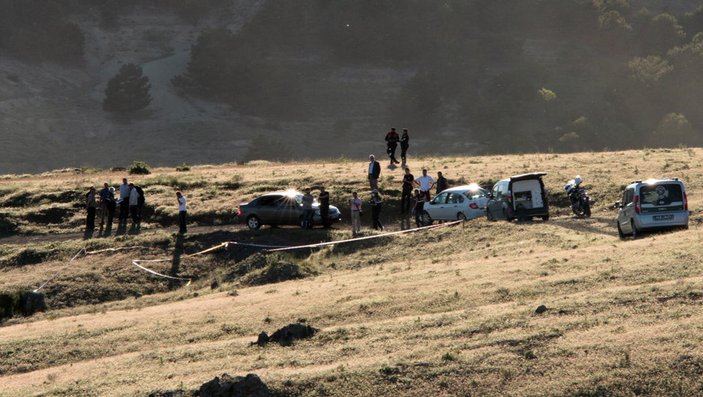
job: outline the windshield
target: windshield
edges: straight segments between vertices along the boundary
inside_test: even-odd
[[[683,204],[683,193],[680,185],[675,183],[667,184],[645,185],[640,188],[640,199],[643,206],[649,205],[654,206],[677,204]]]

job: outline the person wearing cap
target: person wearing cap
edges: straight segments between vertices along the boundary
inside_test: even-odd
[[[407,151],[409,147],[409,138],[408,129],[404,127],[402,134],[400,138],[401,156],[401,167],[404,167],[407,163]]]
[[[96,190],[94,186],[91,186],[86,196],[87,217],[86,220],[86,229],[91,230],[95,229],[95,221],[97,205],[96,196]]]
[[[382,199],[378,191],[375,189],[372,191],[370,203],[372,211],[372,227],[377,230],[383,230],[384,228],[380,220],[380,216],[382,205]]]
[[[381,167],[379,162],[375,160],[375,157],[372,153],[369,157],[368,176],[369,181],[371,190],[378,189],[378,180],[380,176],[381,171]]]
[[[187,231],[186,223],[187,219],[187,213],[186,198],[181,194],[183,193],[177,190],[176,195],[178,204],[179,214],[179,233],[184,235]]]
[[[429,202],[431,199],[430,191],[435,184],[434,180],[431,176],[427,175],[427,169],[422,168],[422,172],[422,176],[421,176],[415,180],[415,184],[419,187],[420,194],[424,196],[425,201]]]

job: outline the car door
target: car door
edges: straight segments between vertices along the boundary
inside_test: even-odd
[[[466,192],[465,201],[461,204],[461,208],[463,209],[467,219],[472,219],[484,216],[487,210],[487,204],[489,200],[487,191],[483,189],[480,189],[476,191],[470,191]]]
[[[288,225],[300,225],[300,218],[302,214],[301,204],[297,201],[297,196],[289,195],[283,195],[278,202],[278,216],[280,220],[279,224]]]
[[[448,192],[443,192],[433,198],[429,203],[426,203],[426,210],[432,219],[437,220],[441,220],[448,219],[446,216],[446,201],[449,194]]]
[[[634,212],[634,188],[627,188],[623,194],[622,206],[618,212],[618,222],[620,225],[621,230],[625,233],[632,233],[631,223],[630,221]]]
[[[446,208],[446,213],[447,219],[457,219],[459,213],[463,213],[468,218],[469,213],[465,209],[465,205],[468,200],[469,199],[465,200],[465,196],[458,192],[453,192],[448,195],[447,199]]]
[[[261,224],[275,224],[277,208],[277,202],[281,197],[278,195],[267,195],[263,196],[257,200],[256,213],[260,220]]]
[[[508,184],[507,181],[502,181],[495,184],[492,192],[493,198],[488,202],[487,207],[491,219],[504,219],[506,218],[504,209],[506,205],[506,197]]]

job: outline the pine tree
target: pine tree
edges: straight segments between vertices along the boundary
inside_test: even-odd
[[[134,64],[130,63],[122,66],[119,71],[108,83],[105,93],[105,98],[103,102],[103,108],[105,111],[126,113],[133,112],[146,108],[150,103],[152,99],[149,92],[151,86],[148,77],[144,76],[142,68]]]

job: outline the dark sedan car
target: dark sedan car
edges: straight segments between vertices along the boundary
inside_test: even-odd
[[[270,225],[274,226],[283,225],[294,225],[299,226],[302,224],[303,216],[302,201],[303,193],[293,190],[288,191],[278,192],[265,194],[247,203],[240,204],[238,212],[238,218],[240,222],[244,221],[249,228],[253,230],[258,229],[263,225]],[[329,219],[330,223],[340,222],[341,218],[341,214],[338,208],[330,205],[329,210]],[[316,200],[312,205],[315,212],[313,219],[313,224],[322,225],[319,208],[319,204]]]

